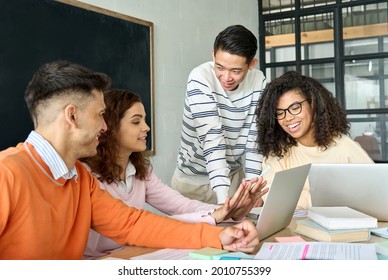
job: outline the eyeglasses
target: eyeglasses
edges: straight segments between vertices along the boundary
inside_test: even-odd
[[[292,104],[286,109],[276,109],[275,116],[275,117],[277,120],[281,120],[285,118],[286,116],[286,111],[287,111],[292,115],[298,115],[302,110],[302,103],[306,101],[307,99],[304,100],[299,102],[295,102]]]

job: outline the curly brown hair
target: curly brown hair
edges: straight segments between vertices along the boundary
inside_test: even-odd
[[[90,158],[82,159],[91,169],[100,181],[105,181],[109,184],[120,178],[120,175],[123,170],[121,166],[117,164],[119,153],[119,145],[117,139],[117,133],[119,129],[121,120],[124,116],[126,111],[136,103],[141,101],[140,97],[136,94],[127,90],[119,89],[111,89],[103,93],[106,106],[104,117],[108,130],[99,137],[99,144],[97,148],[97,155]],[[148,151],[131,153],[129,160],[136,168],[136,172],[135,176],[144,181],[152,167],[148,157]]]
[[[267,85],[260,97],[256,111],[258,134],[257,140],[258,146],[258,150],[264,157],[273,156],[281,158],[286,154],[291,147],[297,145],[297,141],[282,129],[275,117],[276,110],[279,98],[285,93],[292,90],[298,91],[310,104],[314,113],[313,119],[314,137],[318,146],[325,149],[333,142],[335,137],[340,137],[344,134],[349,134],[350,124],[347,120],[345,112],[331,92],[326,89],[320,82],[310,77],[304,76],[295,71],[290,71],[277,78]]]

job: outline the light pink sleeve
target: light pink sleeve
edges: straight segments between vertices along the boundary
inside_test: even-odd
[[[219,206],[205,203],[187,198],[182,195],[177,191],[164,184],[152,171],[145,182],[146,184],[146,202],[160,211],[169,215],[173,218],[179,220],[192,223],[196,223],[203,222],[215,225],[215,219],[209,215]]]

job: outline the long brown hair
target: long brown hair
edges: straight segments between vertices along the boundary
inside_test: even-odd
[[[84,159],[82,161],[89,165],[92,171],[100,181],[105,181],[109,184],[118,179],[122,171],[122,167],[118,164],[119,150],[119,145],[117,139],[117,134],[120,126],[120,122],[126,111],[136,103],[141,102],[140,97],[136,94],[127,90],[119,89],[112,89],[104,92],[104,99],[106,106],[104,117],[108,130],[99,137],[99,144],[97,148],[97,155],[93,157]],[[136,169],[136,177],[142,180],[146,179],[148,173],[152,167],[147,156],[148,152],[144,151],[145,152],[132,152],[128,160],[132,163]]]

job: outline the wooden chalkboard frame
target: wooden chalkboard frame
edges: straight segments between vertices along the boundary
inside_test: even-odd
[[[153,51],[154,53],[153,44],[154,30],[153,23],[151,22],[140,19],[108,10],[102,8],[72,0],[55,0],[58,2],[74,6],[105,15],[115,17],[115,18],[134,23],[145,26],[149,28],[150,43],[149,47],[150,61],[149,60],[150,70],[150,88],[151,90],[149,98],[150,102],[150,106],[146,108],[146,113],[152,115],[147,118],[151,120],[149,126],[150,126],[151,140],[149,147],[151,155],[155,155],[155,138],[154,104],[154,82],[153,59]]]
[[[97,71],[107,73],[112,79],[112,87],[123,88],[133,91],[139,94],[144,104],[147,116],[147,122],[150,127],[147,144],[151,154],[155,154],[154,98],[153,41],[154,34],[153,23],[77,1],[71,0],[56,0],[16,1],[14,7],[6,0],[0,0],[0,2],[6,1],[1,6],[7,8],[7,13],[0,21],[0,36],[7,42],[0,47],[0,127],[3,136],[0,136],[0,150],[7,147],[3,145],[13,146],[25,139],[32,125],[23,97],[25,88],[32,75],[40,65],[56,58],[70,60]],[[50,32],[63,29],[69,28],[65,36],[69,36],[65,42],[76,51],[89,34],[95,34],[99,34],[96,49],[94,57],[84,50],[73,59],[67,59],[65,55],[70,56],[60,47],[57,51],[54,44],[48,39],[47,49],[38,39],[43,37],[45,41],[49,35],[41,35],[46,32],[38,29],[42,26],[42,21],[44,25],[48,24],[57,25],[50,28]],[[21,33],[20,29],[30,30],[30,26],[36,23],[38,27],[31,32],[36,32],[37,43],[34,43],[35,35],[26,34],[27,39],[19,35],[12,35]],[[85,24],[79,27],[82,31],[77,32],[79,26],[69,22],[69,17],[76,22],[81,16]],[[43,15],[35,15],[28,8],[35,9],[37,1],[40,6],[36,9],[40,12],[43,5]],[[23,21],[21,13],[31,18],[27,26]],[[26,11],[20,12],[23,2],[26,7]],[[66,20],[57,19],[66,13]],[[110,34],[106,40],[102,34]],[[117,57],[121,59],[115,68]],[[57,14],[56,18],[49,19],[53,14]],[[47,21],[38,18],[47,16]],[[109,42],[112,49],[106,47]],[[48,56],[49,61],[43,61]],[[19,48],[13,52],[12,48]],[[90,35],[89,41],[94,37]],[[107,66],[107,72],[103,67]],[[12,78],[9,84],[6,82]],[[120,33],[115,31],[119,29]],[[117,56],[116,52],[120,52]]]

